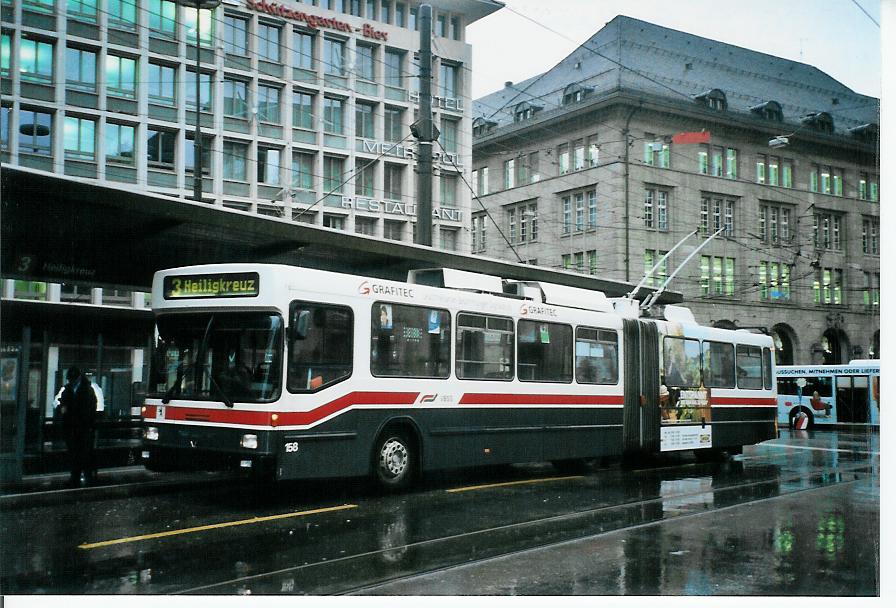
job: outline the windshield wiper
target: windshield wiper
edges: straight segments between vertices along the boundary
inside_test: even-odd
[[[234,403],[214,379],[213,375],[210,369],[207,371],[210,381],[215,390],[219,393],[225,406],[229,408],[234,408]]]

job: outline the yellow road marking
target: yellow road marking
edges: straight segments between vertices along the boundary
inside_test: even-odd
[[[353,503],[339,506],[267,516],[255,517],[249,519],[206,525],[142,535],[79,545],[80,549],[92,549],[127,543],[192,533],[235,526],[259,523],[276,520],[357,508]]]
[[[539,483],[554,481],[578,479],[585,477],[580,475],[576,476],[553,477],[497,483],[449,489],[445,492],[452,493],[456,493],[490,488]]]

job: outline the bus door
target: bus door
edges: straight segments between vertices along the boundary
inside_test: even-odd
[[[836,376],[837,411],[837,421],[851,423],[869,423],[869,384],[867,376]]]
[[[625,350],[624,367],[623,452],[628,453],[642,452],[651,453],[659,451],[660,432],[658,331],[655,323],[632,319],[624,319],[623,336]]]

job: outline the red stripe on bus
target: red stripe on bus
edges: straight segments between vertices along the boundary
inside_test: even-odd
[[[777,402],[775,398],[738,397],[721,397],[711,396],[711,405],[732,405],[755,406],[776,406]]]
[[[186,421],[241,425],[264,426],[306,425],[315,423],[335,413],[356,405],[414,405],[419,393],[413,392],[353,392],[322,405],[308,412],[287,412],[231,410],[175,406],[165,406],[165,421]],[[157,406],[147,406],[144,419],[148,421],[156,419]],[[277,420],[271,419],[276,414]]]
[[[522,405],[526,404],[547,405],[621,405],[625,402],[623,395],[588,395],[566,394],[497,394],[483,393],[481,394],[465,394],[460,401],[460,405],[490,405],[503,404]]]

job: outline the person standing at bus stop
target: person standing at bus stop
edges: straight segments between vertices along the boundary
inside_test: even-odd
[[[60,397],[60,405],[65,439],[69,455],[71,476],[70,481],[71,486],[88,485],[93,482],[93,454],[97,398],[90,381],[76,366],[72,366],[66,373],[67,382]]]

